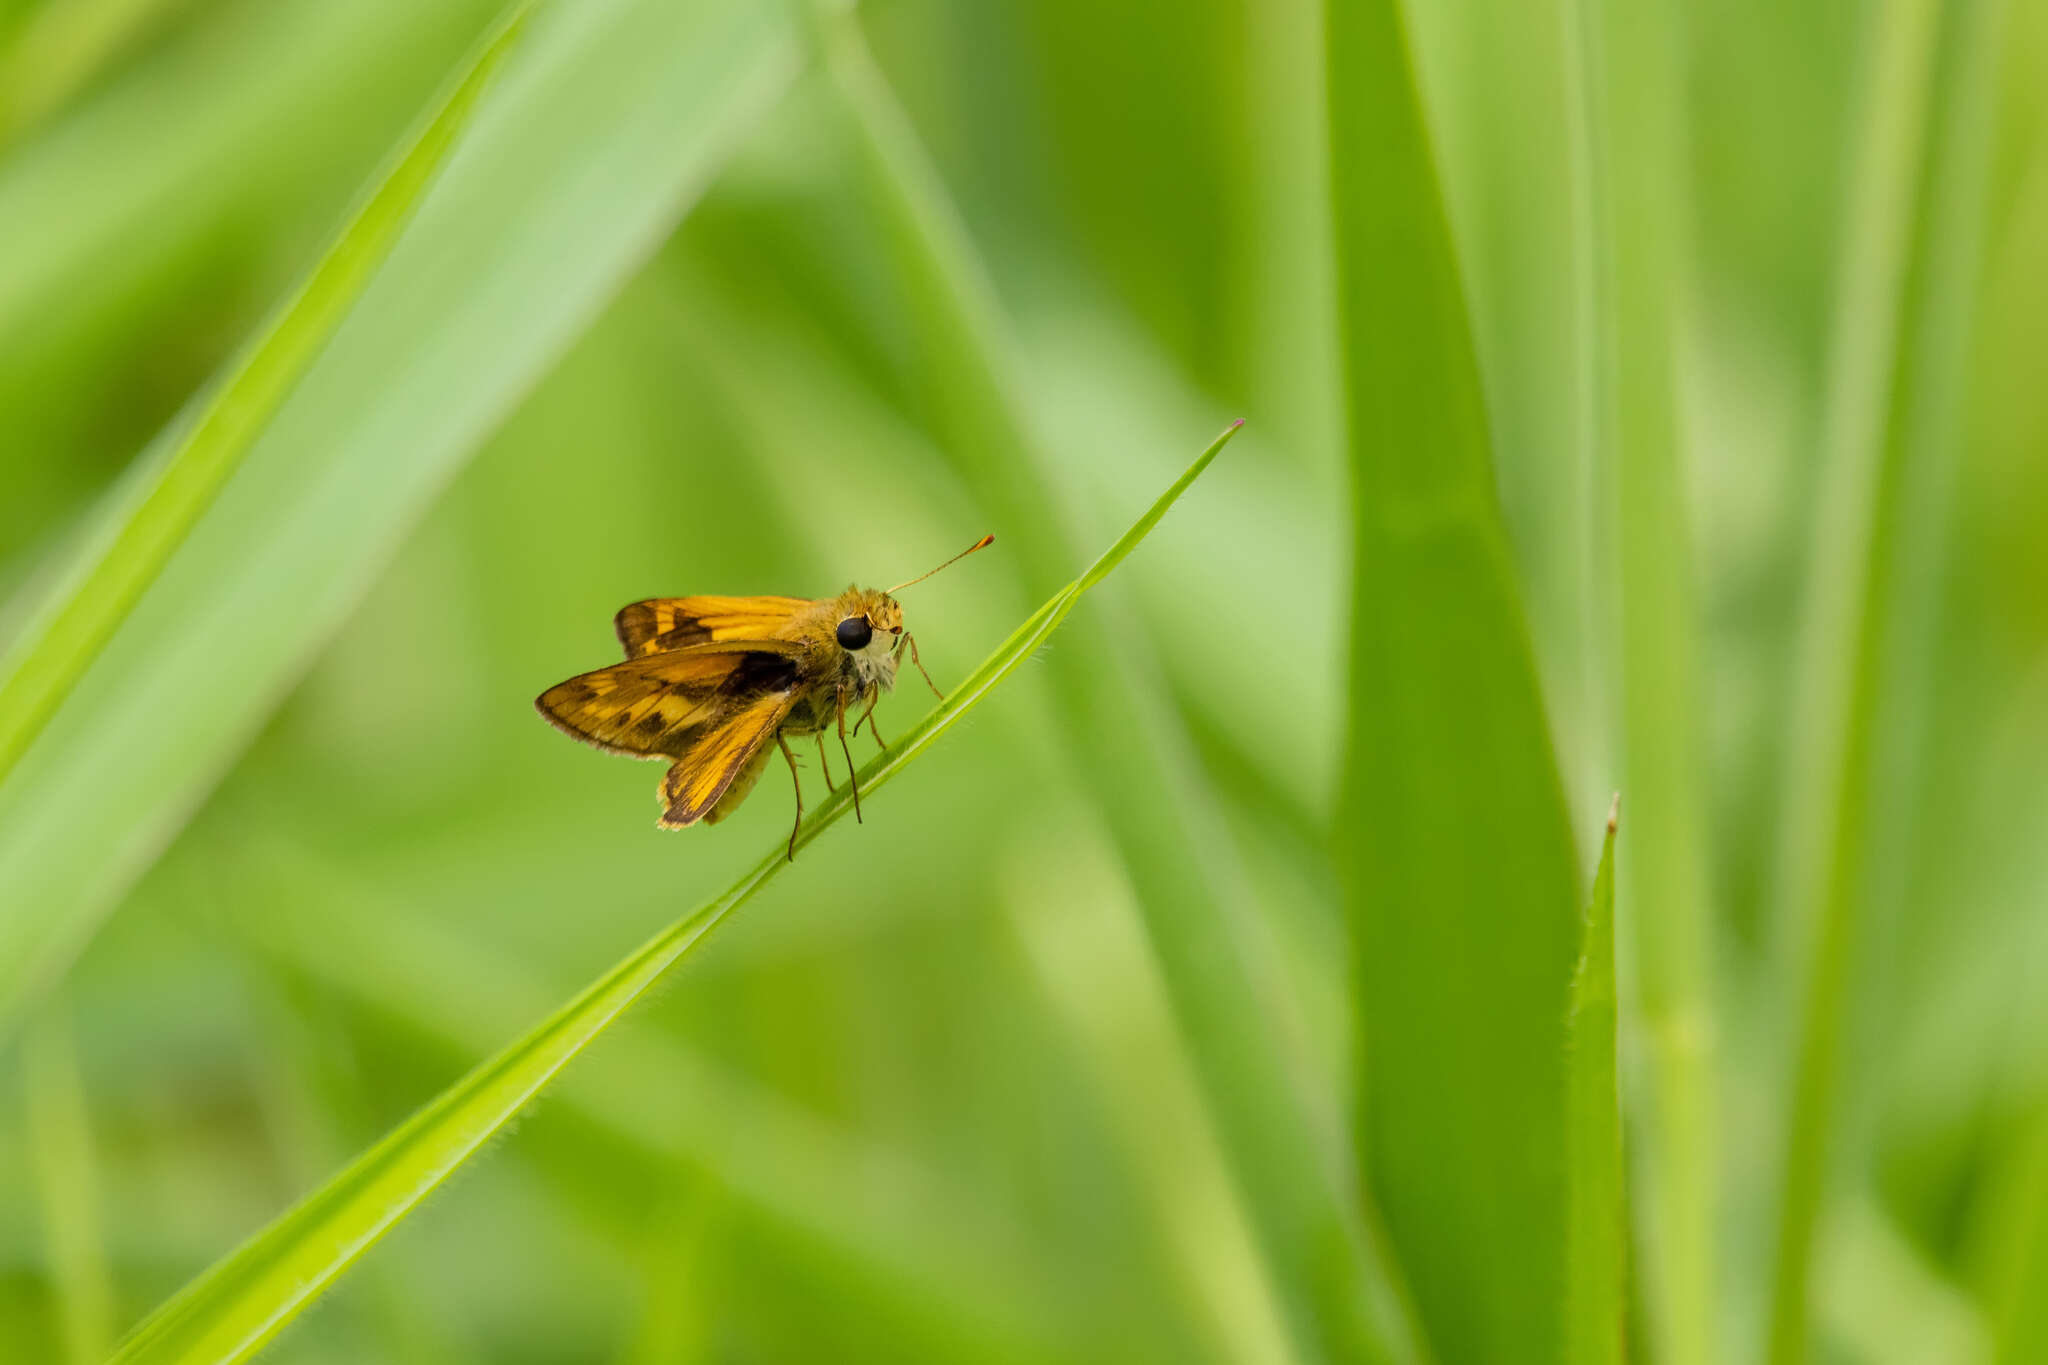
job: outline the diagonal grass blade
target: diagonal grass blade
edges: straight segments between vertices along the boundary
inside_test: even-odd
[[[126,890],[150,867],[369,588],[433,500],[697,200],[801,68],[792,23],[779,8],[730,3],[678,6],[663,0],[592,0],[587,5],[542,7],[459,151],[357,306],[261,434],[244,463],[0,790],[0,1032],[67,969]],[[108,773],[120,773],[120,800],[109,802]]]
[[[0,678],[0,780],[4,780],[227,482],[300,378],[338,328],[396,243],[468,123],[488,82],[523,31],[532,0],[520,0],[481,45],[439,106],[384,175],[300,288],[200,408],[191,425],[115,526],[90,566],[30,629]]]
[[[468,1160],[559,1073],[729,915],[790,863],[779,843],[728,889],[652,939],[539,1026],[485,1062],[330,1181],[183,1290],[141,1325],[118,1352],[119,1365],[188,1365],[245,1360],[320,1296],[360,1257]],[[859,788],[867,802],[1031,656],[1088,592],[1133,550],[1238,429],[1235,425],[1220,435],[1142,517],[1084,573],[1041,607],[921,722],[860,771]],[[795,847],[806,848],[848,812],[851,786],[843,785],[803,826]]]

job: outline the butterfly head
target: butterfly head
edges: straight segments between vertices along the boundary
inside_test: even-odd
[[[898,658],[904,640],[902,608],[884,592],[856,587],[850,588],[834,602],[834,638],[853,678],[861,687],[878,686],[886,690],[893,686]]]
[[[864,655],[891,653],[898,647],[903,631],[903,614],[899,605],[886,593],[872,589],[851,588],[838,599],[839,618],[835,628],[835,637],[841,648],[851,654]]]
[[[892,594],[921,581],[947,566],[994,543],[990,534],[931,571],[886,590],[851,588],[835,601],[837,619],[834,631],[836,642],[851,658],[863,682],[879,683],[885,689],[893,684],[898,659],[910,637],[905,633],[902,609]]]

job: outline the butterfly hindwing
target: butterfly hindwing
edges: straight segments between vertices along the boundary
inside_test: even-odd
[[[713,807],[702,819],[706,825],[715,825],[735,811],[751,791],[770,762],[772,745],[764,742],[755,749],[753,756],[737,774]]]
[[[759,640],[742,646],[719,643],[649,654],[574,677],[545,691],[536,701],[536,708],[555,726],[608,752],[644,757],[675,757],[694,750],[707,732],[720,730],[729,719],[752,708],[757,701],[794,694],[799,671],[794,645]]]
[[[648,599],[630,604],[616,613],[615,629],[628,658],[715,642],[754,641],[780,638],[791,617],[813,604],[805,599],[777,596],[695,596],[669,599]]]
[[[702,820],[712,824],[731,811],[751,788],[768,758],[767,749],[795,702],[794,691],[758,698],[700,733],[696,743],[676,760],[664,779],[659,793],[666,812],[658,823],[665,828],[682,828]]]

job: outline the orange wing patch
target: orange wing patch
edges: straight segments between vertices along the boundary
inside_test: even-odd
[[[672,766],[662,782],[660,796],[666,812],[658,823],[664,828],[682,828],[700,821],[715,822],[735,807],[758,778],[767,758],[767,748],[795,701],[793,692],[756,700],[703,734],[701,739]],[[729,789],[736,790],[732,801],[724,801]]]
[[[782,630],[796,613],[813,605],[808,599],[776,596],[696,596],[671,599],[651,599],[635,602],[620,610],[615,617],[615,629],[628,658],[713,642],[754,641],[782,638]]]
[[[535,702],[543,717],[569,734],[608,751],[637,757],[676,757],[696,748],[702,730],[718,730],[737,712],[749,711],[758,699],[781,700],[794,691],[798,670],[792,647],[764,641],[746,648],[717,644],[643,656],[574,677],[545,691]]]

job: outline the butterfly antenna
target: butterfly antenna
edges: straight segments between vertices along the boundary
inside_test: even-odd
[[[981,538],[967,549],[949,559],[933,569],[912,579],[884,590],[890,595],[926,579],[964,558],[993,544],[995,539],[992,533]]]

